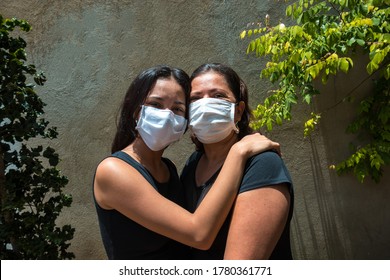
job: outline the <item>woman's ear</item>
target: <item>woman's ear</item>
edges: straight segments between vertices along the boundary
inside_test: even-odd
[[[140,107],[138,108],[134,111],[133,118],[136,124],[137,124],[137,123],[139,119],[142,108],[142,106],[138,106]]]
[[[245,103],[244,101],[240,101],[236,106],[235,118],[234,122],[236,123],[240,121],[243,113],[245,109]]]

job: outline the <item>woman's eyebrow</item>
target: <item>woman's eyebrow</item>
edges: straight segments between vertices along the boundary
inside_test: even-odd
[[[155,96],[151,95],[147,98],[149,99],[149,98],[161,101],[165,101],[163,100],[166,99],[160,96]],[[179,100],[175,100],[174,102],[175,104],[184,105],[185,107],[185,102]]]
[[[201,91],[192,91],[191,90],[190,95],[200,95],[201,93]]]
[[[220,88],[212,88],[205,91],[205,92],[209,93],[213,93],[218,92],[227,93],[227,90]],[[191,95],[198,95],[202,94],[202,91],[193,91],[192,90]]]
[[[214,88],[209,91],[212,93],[216,93],[214,92],[223,93],[228,93],[225,89],[219,88]]]
[[[181,105],[186,105],[184,104],[186,103],[181,101],[177,100],[173,103]]]
[[[157,100],[162,100],[165,99],[157,95],[149,95],[148,98],[159,99]]]

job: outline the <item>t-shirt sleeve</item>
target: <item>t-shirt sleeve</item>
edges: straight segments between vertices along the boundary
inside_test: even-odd
[[[289,173],[281,157],[275,152],[268,151],[257,155],[251,158],[247,162],[239,192],[240,193],[251,190],[271,185],[286,183],[288,184],[290,189],[292,186],[292,181]]]

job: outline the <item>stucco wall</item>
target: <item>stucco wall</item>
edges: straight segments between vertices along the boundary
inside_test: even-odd
[[[97,163],[108,154],[115,129],[115,119],[118,107],[132,78],[144,68],[163,63],[180,67],[189,72],[204,62],[222,62],[232,65],[247,83],[250,91],[252,107],[265,97],[270,84],[258,78],[264,60],[259,60],[245,54],[246,42],[240,41],[239,34],[249,23],[263,19],[268,13],[273,24],[284,18],[284,1],[215,1],[208,0],[102,1],[1,0],[0,13],[5,17],[16,17],[28,20],[34,28],[25,38],[28,43],[29,61],[45,72],[48,80],[44,87],[38,89],[46,105],[46,118],[52,126],[58,127],[59,139],[51,144],[61,156],[61,171],[70,179],[66,191],[74,195],[72,207],[63,211],[60,222],[72,224],[76,229],[71,248],[77,259],[105,259],[92,198],[92,176]],[[267,134],[281,144],[284,158],[293,178],[296,192],[296,204],[292,227],[294,256],[298,259],[375,259],[390,258],[390,211],[388,201],[390,189],[388,172],[380,185],[369,183],[361,185],[351,176],[338,177],[327,167],[346,153],[348,137],[344,132],[345,121],[354,114],[351,108],[337,107],[312,137],[303,139],[302,117],[310,108],[299,106],[294,111],[295,120]],[[165,155],[174,160],[180,170],[193,148],[187,134],[182,141],[169,148]],[[318,100],[318,106],[329,106],[341,96],[336,94],[334,98]]]

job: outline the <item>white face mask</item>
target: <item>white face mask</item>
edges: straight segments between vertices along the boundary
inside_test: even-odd
[[[207,144],[216,143],[227,137],[233,130],[237,133],[238,131],[234,122],[235,104],[228,101],[216,98],[202,98],[190,104],[190,119],[189,128],[201,143]]]
[[[179,140],[184,133],[187,125],[187,120],[183,117],[175,114],[170,110],[165,110],[143,105],[141,109],[140,116],[136,128],[145,143],[151,150],[156,151],[162,150],[172,143]]]

